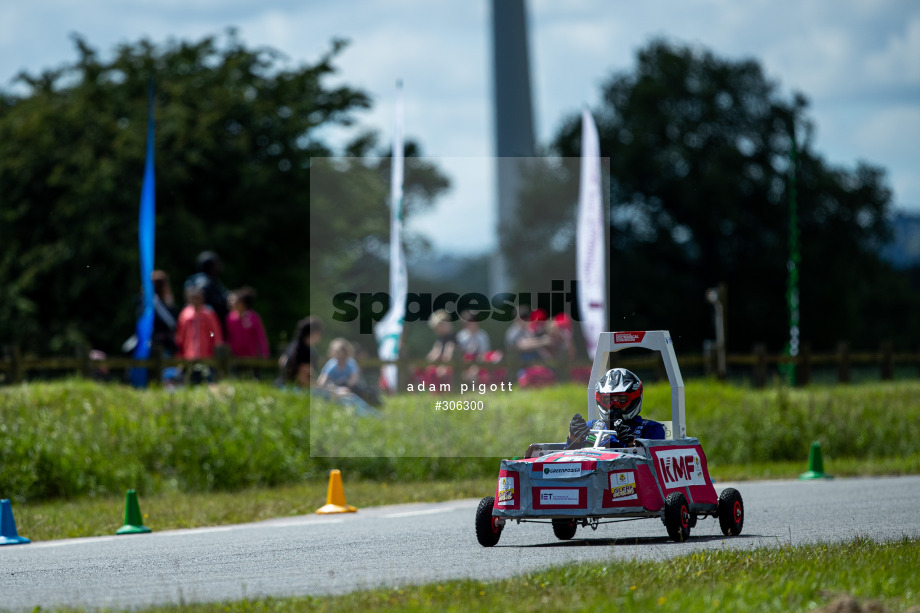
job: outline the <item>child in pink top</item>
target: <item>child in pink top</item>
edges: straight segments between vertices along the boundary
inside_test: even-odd
[[[179,314],[176,331],[176,342],[178,349],[178,357],[188,359],[211,358],[214,354],[214,348],[223,343],[222,328],[218,317],[213,309],[204,303],[204,295],[203,288],[197,285],[186,288],[186,296],[187,304]]]
[[[230,293],[229,304],[230,310],[226,319],[227,341],[233,354],[239,357],[269,357],[269,350],[266,333],[260,316],[252,309],[256,292],[251,288],[245,287]]]

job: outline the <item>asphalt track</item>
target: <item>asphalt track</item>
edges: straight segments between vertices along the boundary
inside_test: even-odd
[[[684,545],[669,541],[661,521],[648,519],[579,529],[575,540],[560,543],[546,524],[508,524],[497,547],[483,549],[476,541],[473,522],[477,500],[367,508],[353,514],[295,517],[250,524],[146,534],[49,541],[0,548],[0,609],[14,611],[41,609],[132,610],[158,604],[239,599],[246,597],[342,593],[370,587],[394,587],[457,578],[495,579],[570,561],[625,559],[665,559],[701,549],[740,548],[820,541],[842,541],[861,536],[883,541],[920,534],[920,476],[816,481],[781,481],[716,484],[717,492],[729,485],[737,487],[745,500],[746,519],[742,536],[723,538],[715,519],[701,520]]]

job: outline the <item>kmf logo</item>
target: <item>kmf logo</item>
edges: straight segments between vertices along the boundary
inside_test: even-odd
[[[683,486],[706,485],[699,456],[696,450],[692,448],[662,451],[657,453],[659,474],[663,480],[665,488],[669,489]]]

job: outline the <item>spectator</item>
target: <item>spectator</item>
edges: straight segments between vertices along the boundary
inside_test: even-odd
[[[496,363],[500,361],[502,357],[501,351],[492,351],[490,347],[490,340],[488,334],[480,328],[479,323],[473,320],[473,315],[468,311],[461,313],[462,328],[456,335],[457,347],[466,362],[479,362]],[[463,370],[463,381],[488,384],[498,381],[499,376],[503,377],[506,371],[502,369],[491,371],[477,364],[471,364]]]
[[[172,291],[168,275],[163,270],[154,270],[151,274],[154,292],[154,319],[152,337],[152,344],[161,347],[165,356],[173,356],[177,351],[175,336],[179,312]]]
[[[536,309],[530,315],[530,320],[523,335],[517,339],[517,347],[521,361],[525,363],[522,369],[518,371],[517,378],[518,384],[522,387],[536,387],[551,384],[557,381],[555,372],[549,367],[543,364],[537,364],[553,359],[552,349],[553,339],[551,335],[546,312],[541,309]]]
[[[355,353],[354,346],[344,338],[337,338],[332,340],[329,347],[329,360],[322,369],[317,381],[318,387],[332,399],[355,408],[361,414],[378,414],[368,403],[379,403],[376,391],[371,391],[364,383],[360,369],[354,357]]]
[[[426,356],[426,360],[431,364],[424,368],[415,371],[414,376],[416,384],[421,385],[450,385],[453,374],[452,367],[447,363],[451,362],[457,346],[456,335],[450,320],[450,316],[446,310],[441,309],[436,311],[429,317],[428,324],[436,336],[434,343]]]
[[[151,340],[151,345],[158,346],[163,350],[164,356],[172,356],[177,350],[175,339],[176,328],[179,311],[176,306],[170,285],[168,276],[163,270],[155,270],[150,273],[154,291],[153,306],[154,313]],[[134,334],[122,344],[122,352],[131,353],[137,348],[138,337]],[[136,298],[136,317],[140,317],[144,307],[142,292]]]
[[[315,381],[319,362],[318,352],[315,348],[322,338],[323,328],[321,320],[312,315],[299,321],[294,337],[279,360],[279,367],[282,373],[282,382],[292,382],[303,388],[310,388],[313,381]]]
[[[230,293],[228,300],[230,309],[225,324],[227,335],[227,342],[233,354],[240,357],[269,357],[269,350],[267,337],[262,320],[259,315],[253,308],[255,291],[247,286]]]
[[[451,361],[457,344],[456,336],[454,332],[450,317],[446,310],[442,309],[434,312],[430,317],[428,321],[429,326],[435,333],[436,339],[426,358],[429,362],[436,363],[447,363]]]
[[[571,362],[575,359],[575,348],[573,340],[573,328],[571,318],[563,312],[554,316],[552,320],[548,325],[547,330],[550,340],[549,350],[553,358],[558,359],[565,359]]]
[[[546,312],[541,309],[537,309],[531,312],[524,334],[517,340],[517,347],[522,362],[539,362],[553,359],[551,348],[553,341],[550,335]]]
[[[329,359],[321,371],[317,383],[321,387],[330,391],[335,396],[343,396],[356,390],[359,386],[361,378],[361,371],[354,358],[354,348],[345,338],[334,338],[329,346]]]
[[[515,359],[520,359],[520,353],[519,342],[527,333],[527,327],[530,316],[531,310],[528,305],[519,305],[516,314],[515,318],[505,333],[505,350],[509,355],[513,355]]]
[[[176,335],[176,344],[178,348],[178,356],[185,359],[211,358],[214,354],[214,348],[223,343],[223,334],[219,319],[213,309],[204,302],[204,289],[200,282],[187,287],[185,291],[187,304],[179,314]]]
[[[228,292],[219,279],[223,269],[223,264],[217,253],[212,251],[202,251],[197,258],[197,272],[188,278],[185,283],[185,289],[197,284],[203,288],[204,298],[204,303],[211,307],[218,317],[222,332],[226,335],[225,323],[228,312]]]
[[[457,346],[465,360],[472,361],[481,360],[486,353],[490,351],[490,340],[488,334],[480,328],[479,322],[472,320],[473,316],[468,310],[460,315],[463,325],[463,329],[456,334],[456,342]]]

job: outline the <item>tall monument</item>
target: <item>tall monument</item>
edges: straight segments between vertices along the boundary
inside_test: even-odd
[[[535,147],[525,0],[492,0],[492,36],[494,115],[497,195],[499,231],[514,223],[521,178],[517,159],[535,156]],[[498,247],[490,272],[491,293],[512,291],[514,272]]]

